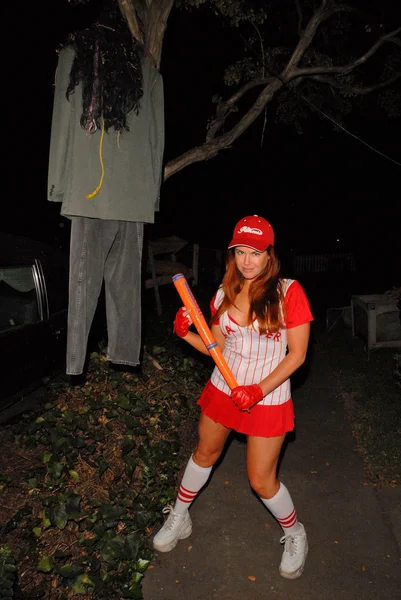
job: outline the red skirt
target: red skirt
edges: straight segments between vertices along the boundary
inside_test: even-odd
[[[202,392],[197,404],[200,406],[202,414],[207,416],[217,423],[235,431],[246,435],[262,437],[275,437],[280,436],[294,429],[294,408],[292,398],[280,405],[257,405],[252,408],[249,413],[246,411],[240,411],[229,396],[215,387],[209,380]]]

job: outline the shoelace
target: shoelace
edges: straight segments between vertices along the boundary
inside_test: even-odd
[[[165,529],[170,530],[171,530],[174,525],[176,518],[180,516],[179,514],[174,512],[173,507],[170,505],[163,508],[162,511],[163,514],[169,514],[169,515],[164,525]]]
[[[283,536],[280,540],[280,544],[285,544],[285,552],[288,552],[292,557],[292,555],[297,553],[298,549],[298,546],[297,541],[298,543],[297,536],[286,535],[288,536]]]

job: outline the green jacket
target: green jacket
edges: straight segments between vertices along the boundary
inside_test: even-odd
[[[91,200],[86,197],[97,189],[101,180],[102,171],[100,159],[101,129],[90,135],[81,127],[82,97],[81,85],[77,86],[67,101],[66,91],[74,55],[72,48],[64,48],[59,55],[55,86],[51,132],[48,177],[48,200],[62,203],[61,214],[67,217],[80,216],[109,220],[137,221],[148,223],[154,223],[154,212],[158,209],[164,146],[164,101],[162,76],[146,57],[143,61],[143,95],[138,116],[133,109],[128,116],[129,131],[123,131],[119,137],[112,127],[104,136],[101,151],[104,167],[104,177],[99,191]]]

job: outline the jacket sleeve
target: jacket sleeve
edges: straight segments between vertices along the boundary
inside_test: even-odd
[[[68,167],[68,157],[73,117],[74,106],[75,102],[74,94],[67,100],[66,95],[69,79],[70,70],[73,62],[74,55],[72,49],[66,48],[60,51],[58,60],[55,81],[50,141],[48,172],[48,186],[47,197],[48,201],[62,202],[64,197]]]
[[[154,175],[157,182],[157,187],[159,190],[155,204],[155,210],[158,211],[160,203],[160,189],[163,178],[163,159],[165,140],[165,126],[164,103],[164,89],[162,76],[159,72],[155,70],[155,77],[152,85],[151,94],[151,100],[152,110],[154,117],[152,120],[151,143],[153,158]]]

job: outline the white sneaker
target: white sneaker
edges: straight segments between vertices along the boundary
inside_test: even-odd
[[[292,535],[285,535],[280,539],[280,543],[285,545],[279,570],[281,576],[288,579],[295,579],[301,576],[303,572],[308,552],[308,542],[306,533],[303,525],[299,523],[301,530],[300,534]]]
[[[163,526],[153,538],[153,547],[160,552],[169,552],[176,546],[179,540],[184,539],[190,536],[192,532],[192,522],[187,509],[182,515],[174,512],[172,504],[163,508],[162,512],[169,515]]]

